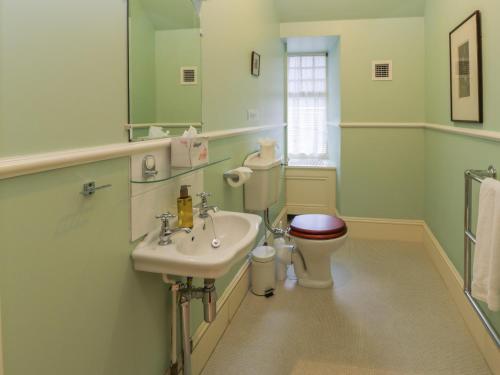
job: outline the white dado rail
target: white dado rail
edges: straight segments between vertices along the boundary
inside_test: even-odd
[[[386,122],[344,122],[340,123],[340,128],[424,128],[426,124],[425,123],[409,122],[405,123],[401,122],[402,123]]]
[[[462,128],[451,126],[445,126],[437,124],[431,124],[427,123],[429,124],[425,124],[425,128],[438,131],[445,132],[462,135],[478,138],[496,141],[500,141],[500,132],[496,131],[489,131],[480,129],[466,128]]]
[[[138,142],[111,144],[101,146],[66,150],[39,154],[25,155],[14,157],[0,158],[0,180],[25,175],[89,163],[133,155],[166,146],[170,144],[170,138],[144,141]],[[201,133],[200,135],[213,140],[279,129],[286,127],[286,124],[275,125],[259,126],[225,130]]]
[[[162,147],[170,144],[170,138],[165,139],[126,143],[110,144],[101,146],[66,150],[39,154],[25,155],[13,157],[0,158],[0,180],[25,175],[105,160],[128,156]],[[352,123],[342,122],[340,128],[402,128],[411,129],[420,128],[467,136],[495,141],[500,141],[500,132],[450,126],[426,123],[419,123],[363,122]],[[286,123],[278,125],[273,125],[250,127],[208,132],[200,134],[214,140],[248,134],[280,129],[286,127]]]
[[[451,125],[443,125],[437,124],[412,122],[408,123],[380,122],[362,122],[350,123],[344,122],[340,124],[340,128],[390,128],[413,129],[417,128],[428,129],[443,132],[490,140],[496,141],[500,141],[500,131],[489,131],[481,129],[467,128],[456,127]]]

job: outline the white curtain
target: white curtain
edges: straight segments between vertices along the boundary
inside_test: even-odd
[[[327,133],[327,62],[325,53],[316,55],[296,55],[288,56],[288,158],[311,158],[324,159],[328,158]]]

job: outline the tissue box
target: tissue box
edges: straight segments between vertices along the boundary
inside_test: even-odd
[[[208,163],[208,138],[204,137],[178,137],[171,139],[171,164],[173,168],[191,168]]]

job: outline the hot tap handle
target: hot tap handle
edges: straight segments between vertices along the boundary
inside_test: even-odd
[[[211,195],[211,193],[207,192],[200,192],[202,193],[198,193],[197,196],[202,197],[210,197]]]
[[[156,218],[161,220],[164,223],[168,224],[169,220],[174,218],[177,216],[169,212],[168,212],[157,216],[156,217]]]

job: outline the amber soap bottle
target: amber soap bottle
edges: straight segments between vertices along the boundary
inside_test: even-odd
[[[182,185],[180,191],[180,195],[177,200],[178,216],[178,226],[186,228],[193,228],[193,217],[192,198],[189,194],[188,189],[189,185]]]

